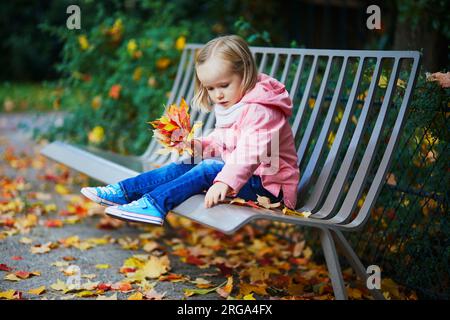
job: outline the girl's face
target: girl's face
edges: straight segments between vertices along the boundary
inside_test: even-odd
[[[202,85],[207,91],[210,98],[214,104],[219,104],[226,108],[235,104],[241,100],[242,96],[241,90],[242,78],[240,75],[231,72],[231,67],[229,62],[219,58],[212,57],[202,64],[197,66],[196,69],[197,75]]]

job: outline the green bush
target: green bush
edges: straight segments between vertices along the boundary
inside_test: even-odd
[[[68,30],[63,27],[44,26],[45,29],[59,36],[64,42],[62,62],[56,67],[65,76],[60,84],[62,95],[55,97],[55,105],[65,105],[75,90],[83,92],[84,96],[79,105],[69,109],[70,113],[65,119],[62,127],[55,127],[42,136],[54,139],[65,139],[81,144],[88,144],[125,154],[137,154],[144,151],[151,137],[148,122],[161,114],[175,76],[180,53],[187,41],[194,41],[201,35],[208,33],[205,27],[195,22],[176,21],[175,7],[162,1],[148,1],[142,3],[132,11],[118,8],[111,17],[99,6],[92,27],[79,30]],[[146,11],[147,19],[142,17],[142,10]]]
[[[371,263],[376,263],[382,266],[384,272],[403,284],[417,291],[420,298],[450,298],[450,279],[448,275],[450,256],[450,225],[447,218],[449,197],[448,190],[449,173],[448,169],[449,143],[448,101],[450,101],[450,89],[441,87],[438,83],[426,81],[425,72],[421,70],[411,103],[410,112],[394,157],[390,172],[392,175],[383,189],[373,210],[371,219],[361,234],[355,235],[353,240],[361,256]]]

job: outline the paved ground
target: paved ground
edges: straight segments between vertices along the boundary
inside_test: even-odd
[[[12,289],[22,292],[24,299],[64,299],[69,298],[86,299],[49,289],[51,285],[58,279],[66,281],[68,277],[61,272],[59,267],[50,265],[57,261],[64,261],[63,257],[73,256],[77,259],[69,263],[79,267],[82,275],[96,274],[92,281],[113,284],[124,280],[124,275],[118,272],[126,259],[137,254],[150,254],[142,249],[135,250],[124,250],[119,244],[119,239],[124,239],[130,241],[138,239],[140,235],[145,234],[156,239],[161,249],[152,252],[158,256],[168,253],[166,243],[179,240],[180,234],[168,227],[162,228],[149,227],[149,228],[124,223],[116,229],[108,230],[99,229],[97,226],[103,217],[100,213],[83,219],[78,224],[65,224],[60,228],[52,228],[39,224],[24,234],[20,233],[0,239],[0,263],[12,268],[12,272],[20,270],[29,272],[38,271],[41,275],[18,281],[8,281],[4,279],[8,272],[0,271],[0,292]],[[18,129],[19,123],[43,126],[49,117],[35,118],[29,115],[0,115],[0,154],[5,154],[7,147],[13,147],[16,155],[21,154],[25,157],[36,157],[40,147],[35,145],[29,135]],[[0,176],[14,179],[21,176],[30,184],[29,192],[38,192],[49,195],[44,203],[55,203],[59,209],[66,208],[71,195],[63,196],[55,192],[54,185],[46,183],[36,177],[44,172],[31,167],[18,169],[13,168],[1,157]],[[44,254],[34,254],[30,252],[30,247],[37,244],[56,243],[61,239],[65,239],[75,235],[82,239],[110,237],[110,243],[93,247],[89,250],[81,251],[77,248],[61,246]],[[216,267],[201,269],[194,265],[181,262],[179,257],[169,254],[170,259],[171,273],[186,276],[193,280],[199,277],[205,278],[215,284],[223,283],[226,278],[218,273]],[[158,293],[165,293],[165,299],[180,299],[185,298],[183,288],[194,288],[194,284],[184,281],[177,282],[163,281],[150,282]],[[187,299],[222,299],[216,292],[204,295],[196,295]],[[46,285],[46,293],[39,295],[28,294],[27,290]],[[116,292],[119,299],[127,298],[131,293]],[[111,267],[107,269],[95,269],[97,264],[107,264]],[[38,219],[51,218],[61,218],[56,214],[48,214]],[[70,187],[70,191],[76,194],[80,186],[75,184]],[[31,244],[19,243],[23,237],[33,240]],[[56,166],[52,161],[48,161],[45,168]],[[70,177],[78,177],[77,172],[70,171]],[[19,255],[23,260],[12,260]],[[106,292],[104,296],[111,296],[111,292]]]

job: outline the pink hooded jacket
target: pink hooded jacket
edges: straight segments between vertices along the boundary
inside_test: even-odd
[[[208,155],[221,156],[225,164],[223,168],[215,178],[214,183],[220,181],[231,187],[235,196],[252,175],[257,175],[261,177],[263,187],[276,196],[283,190],[283,202],[288,207],[294,209],[297,201],[297,188],[300,174],[297,163],[297,157],[292,130],[287,120],[292,114],[292,103],[288,93],[283,84],[273,78],[261,73],[254,88],[245,94],[241,100],[244,104],[242,112],[234,123],[225,128],[216,128],[206,137],[202,137],[203,156],[208,158]]]

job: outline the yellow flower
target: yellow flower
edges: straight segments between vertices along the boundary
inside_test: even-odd
[[[398,86],[404,89],[406,88],[406,82],[404,80],[400,79],[398,79],[397,82],[397,86]]]
[[[128,42],[127,47],[127,49],[130,55],[134,55],[133,54],[136,50],[138,47],[136,41],[133,39],[132,39]]]
[[[386,76],[384,75],[382,75],[379,80],[378,86],[381,88],[386,88],[388,83],[388,80]]]
[[[134,70],[133,75],[133,80],[135,81],[139,81],[141,79],[142,73],[142,67],[138,67]]]
[[[97,144],[103,141],[105,136],[104,135],[104,128],[100,126],[96,126],[89,132],[88,136],[88,140],[92,143]]]
[[[100,108],[102,103],[102,101],[101,96],[95,96],[92,100],[91,105],[94,110],[96,110]]]
[[[114,42],[119,42],[122,36],[123,30],[123,25],[121,19],[117,19],[114,23],[114,24],[107,32],[107,34],[109,34]]]
[[[335,138],[335,134],[334,132],[330,132],[328,138],[328,144],[329,148],[331,148]]]
[[[151,87],[155,87],[157,85],[157,81],[156,81],[155,77],[151,76],[152,77],[149,77],[148,81],[148,85]]]
[[[167,68],[170,64],[170,62],[171,62],[169,58],[159,58],[156,63],[157,68],[161,70],[163,70]]]
[[[81,49],[83,50],[87,50],[89,47],[89,43],[87,38],[86,35],[82,35],[78,37],[78,41]]]
[[[176,41],[175,45],[176,49],[181,51],[182,50],[183,50],[186,44],[186,37],[182,36],[180,36]]]

